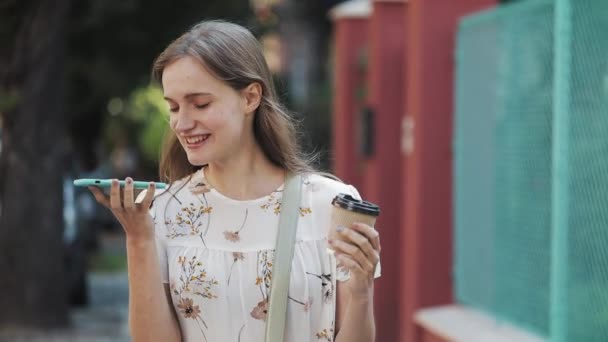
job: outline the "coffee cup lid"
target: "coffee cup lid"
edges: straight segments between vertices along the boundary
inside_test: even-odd
[[[362,200],[355,199],[355,198],[348,194],[340,193],[332,201],[332,205],[336,205],[343,209],[359,213],[366,215],[375,216],[379,216],[380,212],[379,206],[373,203]]]

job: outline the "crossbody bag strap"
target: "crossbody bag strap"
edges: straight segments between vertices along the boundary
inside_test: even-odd
[[[287,174],[282,199],[278,233],[275,252],[268,315],[268,319],[266,329],[266,342],[283,342],[284,333],[286,322],[288,294],[292,261],[294,252],[296,232],[299,215],[299,210],[302,184],[300,175]]]

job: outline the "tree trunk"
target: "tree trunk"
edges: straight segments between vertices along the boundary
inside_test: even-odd
[[[288,86],[292,109],[303,116],[304,130],[309,138],[302,141],[306,150],[322,152],[319,166],[325,170],[329,170],[329,161],[326,154],[329,150],[331,125],[330,104],[330,81],[327,61],[331,26],[327,13],[331,4],[338,1],[313,1],[283,0],[277,9],[280,17],[279,32],[281,36],[287,59],[285,74]]]
[[[15,33],[7,49],[2,51],[4,64],[0,70],[0,95],[9,93],[16,94],[16,104],[9,108],[0,109],[2,117],[2,148],[0,156],[0,331],[9,328],[44,328],[65,326],[68,321],[67,293],[64,278],[64,254],[62,245],[63,223],[63,201],[62,176],[67,167],[65,163],[66,137],[64,105],[65,51],[65,34],[68,5],[68,0],[44,1],[14,1],[12,12],[20,18],[12,29]]]

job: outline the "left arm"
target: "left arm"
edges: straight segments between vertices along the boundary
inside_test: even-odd
[[[350,279],[344,282],[338,282],[337,287],[336,332],[335,342],[373,342],[375,338],[375,328],[373,308],[373,285],[375,269],[379,260],[380,245],[378,232],[374,228],[364,224],[355,224],[351,227],[344,227],[340,233],[345,241],[333,240],[329,242],[334,250],[338,262],[350,271]]]

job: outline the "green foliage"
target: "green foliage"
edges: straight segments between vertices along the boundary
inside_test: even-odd
[[[123,272],[127,270],[127,260],[126,255],[122,254],[115,254],[107,252],[103,252],[91,256],[89,263],[89,269],[94,272],[112,273],[115,272]]]
[[[149,83],[151,66],[155,57],[173,40],[190,27],[203,20],[214,19],[224,19],[251,27],[252,15],[248,0],[201,1],[197,0],[183,0],[177,4],[169,1],[153,0],[142,1],[130,0],[118,0],[90,1],[73,1],[68,24],[67,79],[67,111],[69,115],[72,138],[79,157],[84,158],[93,155],[97,141],[104,139],[107,147],[121,142],[112,139],[125,139],[126,131],[132,136],[134,127],[126,127],[122,115],[111,116],[107,115],[107,105],[112,98],[125,99],[131,96],[134,89],[143,88]],[[140,132],[147,136],[143,145],[149,146],[155,135],[155,129]],[[3,22],[9,15],[0,12],[0,28],[4,26]],[[108,127],[113,127],[117,130],[108,135]],[[149,125],[158,127],[159,123],[154,121]],[[144,155],[152,155],[148,150]]]
[[[125,144],[136,145],[142,156],[147,162],[157,162],[159,157],[159,148],[165,133],[168,127],[167,106],[163,98],[162,90],[157,86],[152,84],[145,87],[136,88],[128,97],[124,106],[121,99],[112,99],[109,105],[110,117],[105,127],[104,135],[107,141],[111,143],[111,148],[121,144]]]
[[[136,89],[131,95],[127,107],[126,115],[138,124],[141,129],[138,138],[138,144],[143,157],[149,161],[158,161],[159,153],[158,153],[160,145],[168,127],[167,106],[163,98],[162,90],[157,86],[150,85],[148,87]]]
[[[16,107],[19,103],[19,96],[17,91],[16,90],[12,90],[6,91],[5,89],[1,88],[0,89],[0,113],[9,111]]]

